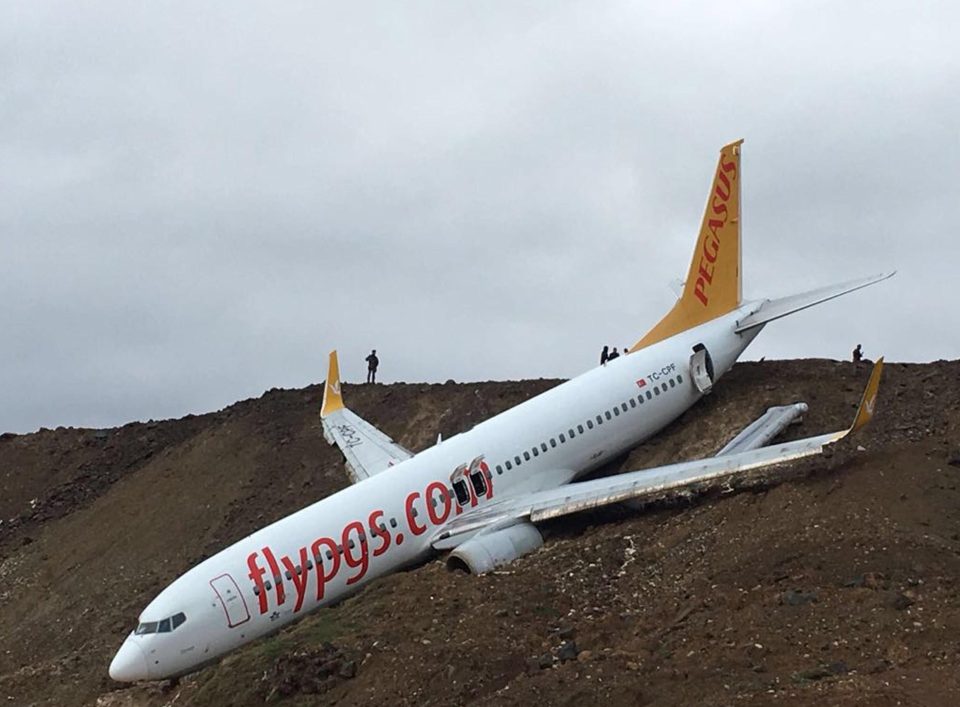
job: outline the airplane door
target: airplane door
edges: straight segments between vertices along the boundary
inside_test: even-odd
[[[250,619],[249,611],[237,585],[233,578],[228,574],[222,574],[209,582],[220,601],[226,615],[228,627],[232,628],[244,623]]]
[[[712,360],[709,353],[703,344],[697,344],[693,349],[693,353],[690,359],[690,373],[696,387],[701,393],[706,394],[712,390],[714,373]]]

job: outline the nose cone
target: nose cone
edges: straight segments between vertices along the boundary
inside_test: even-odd
[[[128,638],[122,645],[109,666],[109,675],[114,680],[124,682],[131,682],[148,679],[147,662],[144,654],[140,647]]]

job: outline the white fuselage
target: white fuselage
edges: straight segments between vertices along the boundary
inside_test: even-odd
[[[185,673],[263,635],[268,634],[319,607],[335,602],[372,580],[427,556],[432,541],[448,520],[514,494],[556,487],[600,466],[649,437],[683,413],[702,396],[690,369],[693,347],[701,343],[709,351],[715,380],[728,370],[762,327],[740,334],[734,333],[735,322],[754,310],[749,303],[735,311],[585,373],[422,452],[388,470],[364,480],[265,527],[197,565],[169,585],[140,613],[141,626],[179,615],[186,618],[173,630],[129,635],[111,667],[111,675],[121,680],[154,679]],[[487,481],[479,490],[468,483],[469,497],[459,504],[450,480],[454,470],[482,457]]]

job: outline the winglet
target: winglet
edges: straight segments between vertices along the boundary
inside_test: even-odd
[[[872,418],[874,413],[884,361],[883,357],[880,357],[874,365],[868,382],[862,397],[853,423],[849,432],[855,432],[867,424]]]
[[[329,355],[329,360],[328,373],[324,389],[324,394],[321,412],[321,419],[336,411],[344,408],[341,392],[340,378],[337,354],[336,350],[332,350]]]

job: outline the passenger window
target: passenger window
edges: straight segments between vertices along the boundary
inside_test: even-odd
[[[612,418],[611,412],[609,410],[605,412],[605,416],[607,420],[611,420]]]
[[[272,589],[273,585],[271,581],[267,580],[264,584],[265,589],[268,591]]]
[[[562,433],[560,433],[559,436],[560,443],[564,443],[566,440],[565,435]]]
[[[677,383],[682,385],[683,381],[682,375],[678,374],[677,377]]]
[[[676,383],[674,379],[672,377],[669,381],[669,384],[671,388],[675,387],[676,385]]]
[[[635,399],[631,398],[630,401],[630,405],[632,408],[636,408],[637,404],[637,402]]]
[[[628,407],[626,402],[625,402],[621,404],[621,408],[623,412],[627,412]]]
[[[541,451],[545,452],[548,451],[547,445],[544,441],[542,444],[541,442]]]
[[[287,580],[291,580],[292,578],[291,572],[287,569],[284,573],[284,577],[285,576]],[[352,546],[353,541],[351,539],[351,548]]]
[[[524,459],[527,461],[528,461],[531,459],[530,452],[525,451],[523,454]]]
[[[597,415],[596,418],[597,425],[598,424],[602,424],[603,422],[603,420],[601,415]]]
[[[180,612],[175,615],[171,618],[171,630],[174,630],[184,623],[186,621],[186,617],[184,613]],[[256,588],[259,589],[259,587]]]
[[[260,589],[259,585],[254,585],[253,590],[255,596],[259,596],[261,590]]]
[[[583,434],[584,433],[584,429],[583,425],[578,425],[577,429],[579,433]],[[572,433],[571,431],[571,435],[572,437]]]
[[[511,470],[512,468],[512,466],[511,461],[507,460],[505,463],[505,466],[507,470]]]
[[[661,387],[664,393],[668,391],[668,387],[667,383],[663,383]]]
[[[158,627],[158,633],[169,633],[171,630],[171,621],[169,617],[160,621]]]
[[[593,429],[593,422],[589,420],[587,422],[587,426],[589,429]]]
[[[312,570],[314,565],[312,560],[308,560],[305,567],[306,567],[307,572],[308,571]]]
[[[503,471],[503,467],[501,465],[497,465],[496,467],[496,471],[498,475],[502,475]],[[433,499],[436,501],[436,498]]]
[[[389,522],[392,529],[397,527],[397,522],[395,518],[391,518]]]
[[[537,447],[533,447],[532,450],[532,452],[534,456],[538,456],[539,454]]]
[[[614,415],[619,416],[620,412],[619,408],[615,407],[613,410]],[[608,415],[609,417],[609,412]]]
[[[328,561],[331,561],[333,557],[333,553],[329,548],[326,552],[326,556]]]
[[[659,396],[661,391],[660,390],[659,386],[657,387],[655,387],[653,392],[654,392],[655,395]]]
[[[515,464],[518,466],[522,465],[521,464],[521,460],[519,456],[515,456]]]
[[[651,391],[648,390],[646,393],[646,398],[647,400],[651,400],[653,396],[651,392]]]
[[[642,392],[638,397],[637,400],[638,403],[643,404],[644,400],[644,396]]]

